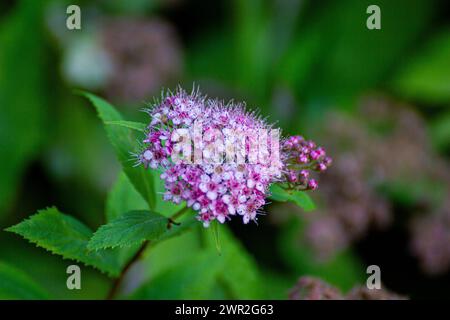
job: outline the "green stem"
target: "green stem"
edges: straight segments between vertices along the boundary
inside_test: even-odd
[[[168,223],[167,228],[170,229],[173,224],[178,225],[180,224],[174,220],[178,218],[190,209],[189,207],[184,207],[177,212],[168,218]]]
[[[107,297],[105,299],[110,300],[114,299],[121,285],[126,274],[133,264],[140,258],[147,247],[149,243],[149,241],[145,241],[139,249],[127,263],[125,266],[122,270],[118,278],[114,281],[113,285],[109,291]]]

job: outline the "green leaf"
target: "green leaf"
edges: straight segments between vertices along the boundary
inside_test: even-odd
[[[148,204],[136,190],[129,180],[125,173],[120,172],[118,177],[112,189],[108,194],[106,202],[106,219],[108,223],[120,217],[127,212],[135,210],[148,210]],[[132,257],[140,248],[139,244],[131,246],[116,248],[119,259],[125,260],[128,257]]]
[[[107,224],[100,227],[95,233],[89,242],[88,247],[89,250],[95,250],[118,247],[129,246],[142,243],[146,240],[155,240],[162,236],[164,232],[168,229],[168,219],[162,215],[148,211],[140,210],[126,213]]]
[[[148,205],[130,182],[127,176],[122,171],[118,177],[116,182],[108,195],[106,205],[106,214],[107,222],[111,222],[130,211],[141,210],[148,210]],[[173,225],[160,236],[157,241],[159,242],[181,234],[191,229],[194,224],[198,223],[193,215],[188,215],[176,221],[182,223],[179,225]],[[120,259],[124,260],[128,257],[132,256],[139,248],[139,243],[131,246],[117,248],[118,254]],[[163,209],[169,215],[171,215],[179,210],[177,206],[173,205],[173,207],[169,204],[165,209],[160,205],[158,205],[159,201],[157,201],[157,209]],[[151,243],[154,245],[155,241]]]
[[[111,280],[96,269],[90,267],[86,267],[82,264],[67,260],[63,260],[60,256],[53,255],[46,251],[38,248],[16,237],[16,235],[6,232],[0,232],[0,243],[6,243],[9,245],[2,245],[0,252],[0,261],[6,262],[10,265],[24,272],[30,277],[41,287],[50,293],[50,299],[103,299],[107,291],[111,284]],[[78,264],[81,268],[81,282],[82,290],[68,290],[65,284],[69,276],[66,272],[68,265]]]
[[[136,151],[137,145],[136,138],[131,131],[127,127],[115,125],[108,125],[108,123],[131,123],[123,120],[118,111],[106,101],[92,94],[83,92],[81,94],[88,98],[93,104],[102,120],[105,124],[105,128],[108,136],[116,152],[116,154],[123,167],[123,171],[135,188],[147,202],[152,211],[160,213],[167,217],[183,208],[184,204],[176,205],[168,201],[163,201],[162,194],[164,190],[164,183],[160,178],[161,170],[147,170],[142,166],[134,167],[132,161],[131,152]]]
[[[39,212],[22,222],[5,230],[20,235],[31,242],[55,254],[61,255],[63,258],[75,260],[96,268],[113,276],[118,275],[124,262],[119,260],[115,252],[111,250],[98,252],[90,252],[87,248],[88,243],[93,234],[91,230],[83,224],[71,216],[60,213],[56,208],[48,208]]]
[[[131,296],[131,298],[148,299],[190,299],[194,298],[203,299],[225,298],[230,299],[260,299],[264,297],[264,280],[259,272],[258,266],[251,256],[227,228],[223,225],[218,225],[222,244],[221,255],[217,253],[215,242],[210,233],[201,226],[197,221],[195,225],[198,232],[191,232],[161,243],[150,250],[144,259],[146,276],[149,280]]]
[[[152,241],[152,243],[166,239],[175,236],[188,229],[193,221],[193,217],[184,221],[180,225],[174,224],[169,224],[169,219],[159,214],[144,210],[127,212],[109,223],[100,227],[95,233],[88,245],[88,250],[95,250],[119,247],[125,247],[142,243],[146,240]]]
[[[144,132],[146,128],[146,126],[144,123],[129,121],[123,120],[119,120],[117,121],[106,121],[105,124],[110,125],[115,125],[131,129],[142,132]]]
[[[155,277],[162,272],[179,264],[202,251],[199,245],[199,236],[197,232],[182,233],[179,237],[173,237],[165,241],[159,242],[155,245],[152,245],[151,248],[143,258],[143,262],[145,265],[144,271],[145,277],[149,279]],[[197,221],[192,228],[196,231],[201,228],[203,228],[201,224]]]
[[[125,213],[134,210],[148,210],[148,205],[142,197],[136,190],[129,180],[125,173],[120,172],[118,177],[110,192],[108,194],[106,202],[106,217],[108,222],[112,221],[120,216]]]
[[[209,252],[201,252],[190,257],[158,274],[158,275],[146,283],[133,293],[129,298],[136,299],[209,299],[215,282],[221,270],[221,261],[216,258],[211,259]]]
[[[281,202],[291,202],[302,208],[303,210],[308,212],[316,209],[315,205],[311,198],[304,191],[292,190],[286,190],[282,188],[279,184],[272,184],[270,188],[271,195],[270,199]]]
[[[221,253],[219,256],[217,252],[215,240],[210,237],[205,237],[207,247],[210,252],[211,258],[219,260],[221,264],[221,271],[218,280],[219,282],[229,294],[231,299],[262,299],[264,291],[264,281],[259,272],[258,266],[251,255],[246,250],[239,241],[226,226],[217,224],[220,230],[221,240]]]
[[[407,65],[393,82],[394,89],[401,94],[407,97],[417,99],[424,102],[433,103],[450,103],[450,32],[448,30],[438,36]]]
[[[28,275],[21,271],[5,263],[0,261],[0,299],[17,300],[34,300],[49,299],[49,294],[29,277]]]
[[[154,179],[151,172],[141,166],[137,167],[133,167],[133,161],[131,153],[137,151],[137,140],[129,129],[121,126],[111,125],[105,125],[105,129],[112,145],[121,164],[122,164],[123,170],[136,189],[148,203],[150,208],[154,208],[156,204],[156,196],[154,184]],[[96,109],[101,119],[105,124],[112,121],[123,121],[121,114],[111,105],[104,100],[90,93],[82,92],[81,94],[90,100]]]

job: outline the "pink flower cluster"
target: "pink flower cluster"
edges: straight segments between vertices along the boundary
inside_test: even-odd
[[[287,182],[289,183],[291,187],[302,190],[313,190],[317,189],[318,185],[317,181],[310,177],[310,171],[324,172],[330,165],[332,161],[330,157],[326,156],[325,150],[321,147],[319,147],[312,141],[305,140],[302,136],[292,136],[285,140],[282,146],[282,160],[285,166]]]
[[[206,133],[212,129],[224,132],[231,130],[239,132],[270,128],[262,119],[253,113],[246,112],[242,104],[225,104],[220,101],[208,99],[196,92],[189,94],[179,88],[174,94],[170,93],[164,96],[161,102],[146,111],[150,115],[151,119],[144,141],[144,149],[138,155],[138,162],[146,167],[163,169],[161,177],[165,182],[164,200],[176,203],[184,202],[198,213],[198,218],[206,228],[213,219],[223,223],[233,216],[240,216],[245,224],[256,220],[268,194],[270,184],[279,181],[286,181],[287,174],[294,175],[294,168],[287,171],[280,159],[290,160],[291,154],[295,153],[294,148],[288,148],[294,141],[289,138],[284,144],[287,153],[279,157],[278,162],[271,161],[267,163],[237,163],[233,162],[213,163],[206,161],[199,163],[173,161],[172,154],[181,152],[175,142],[180,138],[175,129],[186,129],[192,133],[193,122],[200,121],[203,125],[203,138],[197,141],[194,134],[194,149],[200,149],[203,159],[207,160],[211,156],[205,147],[208,139]],[[311,146],[306,154],[308,160],[304,163],[306,172],[309,167],[328,162],[323,160],[324,154],[322,149]],[[234,137],[224,143],[225,147],[235,144]],[[246,152],[251,148],[252,141],[245,141]],[[276,142],[268,138],[269,147]],[[309,179],[309,185],[314,183]]]

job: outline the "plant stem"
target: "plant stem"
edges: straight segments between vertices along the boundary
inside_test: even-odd
[[[109,300],[113,300],[116,295],[119,288],[123,281],[124,277],[132,265],[139,259],[149,243],[149,241],[145,241],[139,249],[127,263],[123,269],[122,270],[118,278],[114,281],[113,285],[109,291],[106,299]]]
[[[190,209],[189,207],[184,207],[177,212],[168,218],[169,221],[168,222],[167,228],[170,229],[172,225],[172,224],[179,225],[179,223],[174,220],[178,218]]]
[[[121,285],[126,274],[133,264],[140,258],[150,242],[146,240],[139,249],[127,263],[122,270],[119,276],[115,280],[112,286],[107,295],[106,299],[111,300],[115,298],[117,292]],[[179,217],[183,214],[190,208],[185,207],[180,210],[168,218],[169,222],[167,228],[170,229],[172,224],[178,224],[173,220]]]

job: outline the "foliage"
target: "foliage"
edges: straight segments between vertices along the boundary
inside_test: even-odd
[[[0,299],[22,299],[26,300],[41,299],[46,299],[50,296],[37,284],[27,275],[21,271],[3,262],[0,262]]]
[[[150,208],[154,208],[156,201],[156,196],[154,192],[154,182],[150,171],[146,171],[143,167],[134,168],[131,163],[131,152],[135,151],[136,140],[131,131],[126,128],[119,126],[105,125],[105,129],[118,158],[122,165],[125,173],[136,189],[147,202]],[[83,93],[84,96],[88,98],[96,109],[99,116],[104,123],[107,123],[113,121],[122,121],[122,117],[119,112],[106,101],[96,96],[89,93]]]
[[[148,175],[141,177],[125,173],[131,168],[125,158],[126,151],[121,143],[132,149],[129,126],[111,128],[106,124],[105,128],[119,158],[122,162],[124,173],[120,174],[107,200],[106,212],[108,224],[101,226],[94,234],[90,229],[73,217],[60,213],[55,207],[43,210],[20,223],[6,230],[20,235],[36,245],[64,258],[75,260],[96,268],[114,277],[118,276],[125,264],[137,250],[137,246],[148,240],[153,246],[160,241],[165,241],[191,228],[194,218],[182,219],[181,226],[161,214],[146,210],[145,207],[163,208],[156,203],[163,201],[157,197],[143,201],[148,192],[143,192],[156,184],[149,184],[143,180],[150,177],[152,183],[154,178]],[[210,270],[211,284],[224,285],[232,296],[252,298],[259,297],[261,284],[255,264],[226,229],[222,228],[220,239],[225,243],[218,256],[217,250],[220,246],[218,224],[215,224],[213,239],[205,237],[202,233],[204,249],[193,255],[182,267],[183,273],[174,277],[173,272],[166,271],[151,281],[151,291],[147,290],[145,284],[135,295],[143,295],[152,299],[159,285],[168,286],[174,283],[180,283],[174,279],[186,277],[192,285],[191,291],[178,291],[181,289],[164,289],[167,295],[174,297],[188,297],[193,291],[201,295],[203,291],[199,291],[197,285],[206,290],[202,269],[198,266],[204,265]],[[96,107],[103,121],[107,124],[110,119],[120,119],[121,115],[108,103],[90,94],[86,94]],[[193,264],[192,269],[187,268],[186,264]],[[140,187],[141,193],[137,192],[135,186]],[[165,214],[171,211],[169,207]],[[140,207],[145,209],[135,210]],[[130,181],[135,181],[134,185]]]
[[[291,202],[295,204],[307,212],[315,210],[315,206],[311,198],[304,192],[296,190],[287,190],[278,184],[273,184],[270,189],[271,194],[270,198],[276,201],[283,202],[287,202],[285,201]]]
[[[134,187],[129,181],[128,177],[121,171],[113,187],[110,191],[107,198],[106,205],[106,217],[108,222],[109,222],[119,217],[124,213],[133,210],[144,210],[148,208],[147,204],[140,194],[136,191]]]
[[[404,68],[394,80],[394,88],[403,95],[410,98],[414,98],[422,102],[426,102],[434,104],[448,104],[450,101],[450,77],[449,72],[450,66],[450,62],[448,58],[450,55],[450,32],[446,30],[427,43],[425,48],[419,51]]]
[[[203,230],[198,226],[196,233],[188,233],[160,244],[153,248],[146,259],[146,265],[149,271],[149,280],[132,294],[130,298],[149,299],[176,299],[209,298],[213,297],[235,299],[259,299],[265,296],[265,288],[263,279],[254,260],[242,247],[237,240],[225,226],[220,225],[219,230],[221,245],[221,253],[217,252],[215,239],[212,234]]]
[[[95,250],[119,247],[128,247],[137,244],[141,244],[146,240],[152,241],[152,243],[156,242],[162,238],[167,240],[169,232],[171,236],[175,236],[180,232],[185,230],[177,225],[171,226],[171,222],[165,217],[159,214],[148,211],[142,210],[140,211],[131,211],[123,214],[109,223],[100,227],[91,238],[88,245],[88,250]]]
[[[41,19],[43,12],[41,4],[35,1],[20,1],[17,7],[12,11],[10,16],[0,23],[0,43],[2,48],[0,52],[0,149],[0,216],[6,213],[14,194],[18,187],[18,181],[23,173],[27,164],[36,157],[40,147],[43,145],[46,134],[44,130],[47,118],[47,89],[45,73],[48,67],[45,51],[44,33]],[[33,36],[30,36],[30,30],[33,30]],[[21,45],[12,45],[19,42]]]
[[[421,151],[448,156],[450,149],[450,119],[449,104],[450,46],[448,12],[440,9],[441,0],[380,0],[382,30],[365,29],[369,0],[320,1],[185,1],[175,5],[175,1],[83,1],[83,29],[69,32],[63,28],[66,2],[21,0],[0,3],[0,226],[15,225],[0,233],[0,299],[104,298],[108,288],[145,241],[150,241],[139,262],[145,269],[132,270],[142,280],[131,292],[124,290],[119,297],[150,299],[179,298],[232,298],[236,299],[285,298],[298,277],[306,274],[319,276],[344,290],[364,281],[364,265],[371,253],[349,249],[329,261],[315,261],[310,247],[300,240],[307,215],[318,214],[324,203],[314,204],[308,193],[284,190],[282,185],[271,186],[271,201],[292,204],[300,208],[300,216],[280,223],[275,222],[290,206],[268,206],[269,213],[256,233],[251,225],[242,231],[214,224],[212,230],[204,231],[189,210],[172,223],[168,219],[185,207],[162,201],[163,184],[159,172],[134,166],[132,153],[140,151],[139,143],[146,129],[146,114],[136,112],[143,102],[121,103],[117,108],[92,93],[81,92],[94,106],[88,109],[86,100],[73,95],[73,84],[59,71],[61,62],[78,35],[85,35],[100,47],[101,23],[84,12],[94,12],[106,21],[120,16],[131,21],[164,18],[179,37],[185,68],[179,82],[188,87],[194,82],[214,96],[244,98],[272,122],[279,122],[287,133],[304,133],[306,138],[317,128],[318,120],[330,115],[329,111],[354,113],[357,99],[368,92],[378,91],[408,103],[423,118],[433,148]],[[370,234],[377,239],[389,239],[398,229],[391,248],[404,248],[394,258],[408,257],[407,264],[411,265],[404,222],[423,210],[422,206],[438,207],[449,191],[432,177],[420,182],[413,175],[377,189],[394,208],[395,228],[384,233]],[[64,281],[68,259],[93,267],[83,269],[83,292],[67,291]],[[425,286],[404,288],[422,297],[447,293],[445,280],[427,278]],[[97,93],[114,102],[114,93],[101,87]],[[273,239],[273,248],[260,248],[265,238]],[[45,250],[37,250],[19,239],[17,234]],[[153,59],[135,52],[129,59]],[[266,261],[262,252],[270,252],[271,261]],[[104,129],[113,148],[105,142]],[[270,235],[262,232],[267,224]],[[58,206],[45,209],[36,210],[54,204]],[[102,121],[97,121],[94,109]]]
[[[91,230],[73,217],[61,213],[55,208],[50,208],[41,211],[20,223],[7,229],[7,231],[13,232],[21,236],[40,247],[44,248],[52,253],[60,255],[66,259],[71,259],[99,269],[100,270],[114,276],[119,274],[121,265],[112,251],[103,251],[99,252],[89,251],[87,247],[89,241],[93,234]]]

